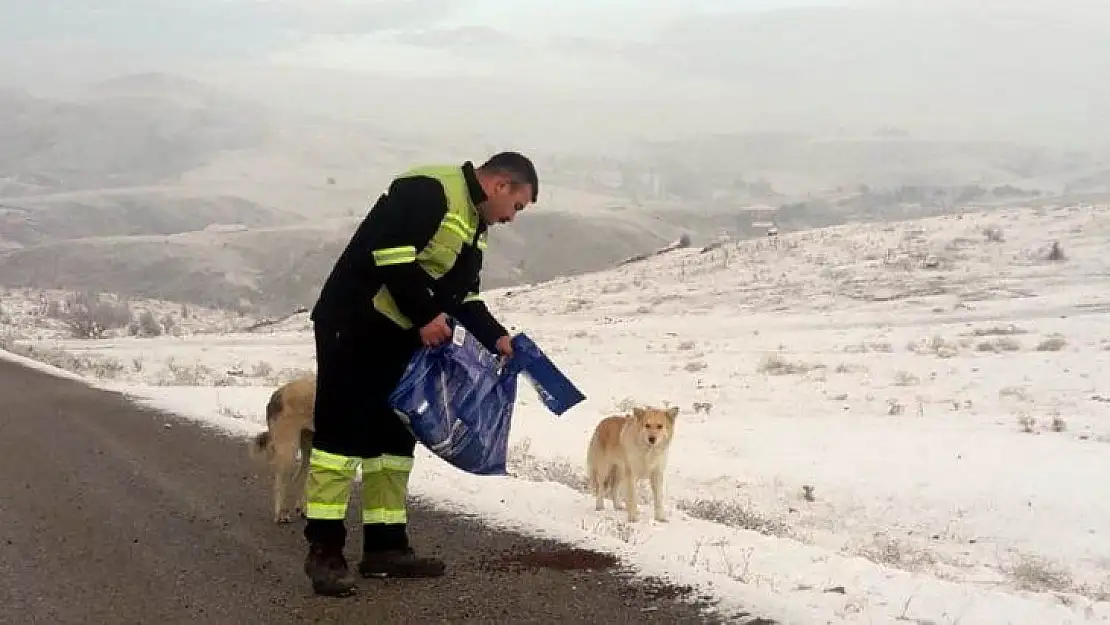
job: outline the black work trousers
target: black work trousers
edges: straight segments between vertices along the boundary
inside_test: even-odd
[[[378,323],[352,330],[318,324],[315,328],[317,367],[313,446],[306,483],[306,524],[304,535],[309,542],[341,549],[346,540],[345,520],[350,493],[358,468],[362,469],[362,514],[365,552],[408,548],[406,503],[408,479],[416,443],[415,438],[389,405],[388,399],[420,344],[416,330],[405,331],[383,318]]]

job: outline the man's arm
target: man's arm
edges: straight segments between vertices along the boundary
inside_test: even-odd
[[[416,328],[421,328],[442,312],[428,290],[429,276],[416,262],[416,254],[430,241],[447,211],[447,201],[440,183],[431,178],[415,177],[397,180],[391,185],[387,201],[375,211],[375,224],[368,238],[368,245],[375,268],[402,313],[412,321]]]
[[[480,278],[475,278],[474,283],[460,305],[455,308],[453,315],[461,324],[469,330],[482,345],[492,352],[497,352],[496,344],[498,339],[508,335],[508,331],[493,316],[480,296]]]

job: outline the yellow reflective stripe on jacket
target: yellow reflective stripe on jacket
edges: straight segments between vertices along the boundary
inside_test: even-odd
[[[480,295],[476,293],[468,293],[462,301],[463,304],[478,301],[483,301]]]
[[[400,311],[388,289],[383,284],[372,299],[373,306],[378,312],[392,321],[403,329],[407,330],[413,328],[413,323],[405,316]]]
[[[417,257],[417,249],[413,246],[403,246],[399,247],[387,248],[372,251],[372,254],[376,265],[380,267],[415,262]]]
[[[473,226],[465,222],[462,217],[454,213],[448,212],[443,219],[441,227],[450,229],[461,238],[467,242],[472,241],[476,233],[476,225]]]
[[[404,173],[400,177],[426,176],[440,182],[447,201],[447,210],[437,229],[427,244],[415,254],[415,261],[433,280],[438,280],[451,270],[464,246],[475,244],[475,238],[482,220],[473,202],[461,165],[419,167]],[[411,329],[414,325],[400,310],[388,289],[383,284],[373,296],[372,303],[375,310],[403,329]],[[485,232],[478,240],[478,245],[484,249]],[[375,263],[383,265],[375,256]]]

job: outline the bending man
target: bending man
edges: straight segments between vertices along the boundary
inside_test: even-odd
[[[504,151],[477,168],[471,164],[420,167],[396,177],[359,226],[325,282],[311,316],[316,339],[317,385],[314,440],[306,486],[306,536],[309,546],[304,568],[317,594],[336,596],[353,595],[355,584],[343,554],[348,499],[357,468],[362,465],[364,542],[359,571],[363,577],[432,577],[444,574],[443,561],[416,555],[408,543],[406,505],[407,489],[416,441],[387,401],[419,345],[436,346],[451,337],[446,315],[457,318],[489,351],[511,356],[510,336],[479,299],[479,279],[489,224],[512,222],[518,212],[538,198],[538,179],[532,162],[520,154]]]

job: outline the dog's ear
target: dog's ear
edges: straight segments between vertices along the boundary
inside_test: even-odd
[[[674,406],[667,409],[665,413],[670,422],[674,423],[678,415],[679,411],[679,406]]]
[[[633,417],[638,421],[642,421],[646,416],[646,410],[641,407],[633,407],[632,412]]]

